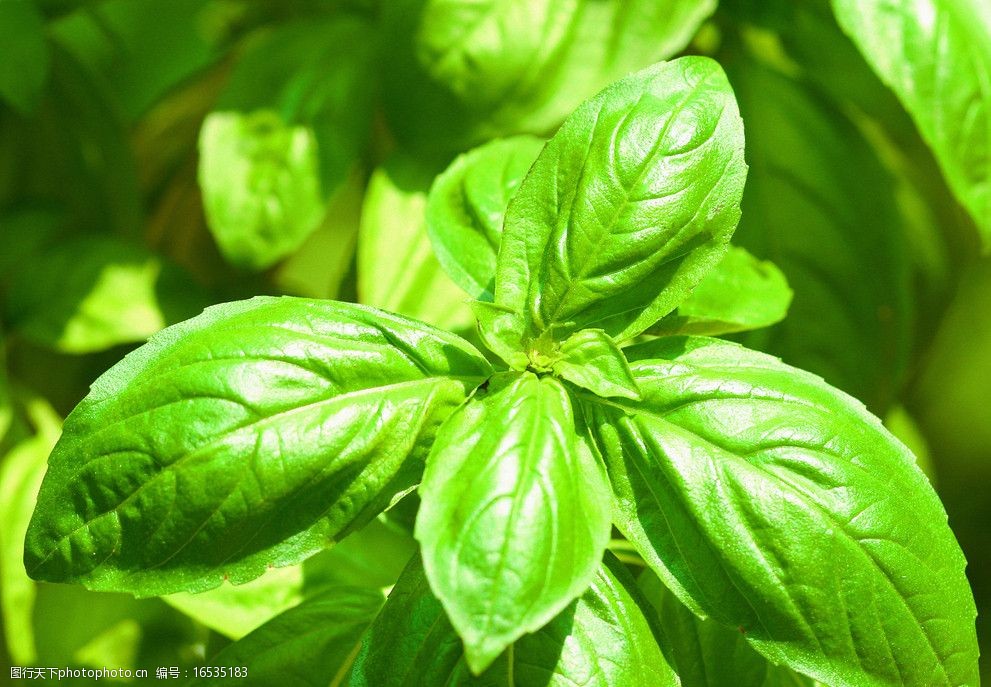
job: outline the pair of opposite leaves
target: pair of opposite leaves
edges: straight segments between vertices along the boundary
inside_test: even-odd
[[[693,611],[747,631],[747,639],[764,655],[832,685],[976,684],[975,608],[942,506],[908,453],[858,402],[775,359],[711,338],[669,337],[620,348],[676,308],[722,257],[737,220],[745,173],[742,126],[731,90],[717,64],[705,58],[685,58],[648,68],[616,83],[580,107],[541,152],[509,203],[489,301],[477,305],[483,339],[512,369],[498,373],[472,345],[449,333],[368,307],[323,301],[263,298],[223,305],[162,332],[99,379],[65,424],[65,433],[52,455],[26,542],[26,567],[35,578],[147,595],[200,590],[257,577],[269,566],[296,563],[361,526],[420,483],[421,506],[416,527],[427,579],[463,641],[468,667],[479,673],[524,634],[544,627],[588,587],[599,568],[614,523],[673,592]]]

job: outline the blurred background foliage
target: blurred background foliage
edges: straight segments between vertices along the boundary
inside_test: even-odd
[[[670,0],[588,0],[470,3],[436,0],[8,0],[0,2],[0,402],[0,656],[5,664],[143,667],[200,665],[230,643],[305,597],[332,588],[381,590],[391,585],[413,550],[404,508],[301,566],[277,570],[244,587],[142,600],[28,581],[21,563],[22,538],[59,424],[97,376],[150,335],[215,303],[266,293],[358,300],[474,335],[465,295],[441,272],[427,236],[423,211],[432,181],[458,154],[491,139],[523,132],[546,138],[578,103],[625,73],[683,52],[712,55],[724,65],[737,92],[746,126],[750,174],[736,243],[781,268],[795,293],[789,316],[781,324],[737,338],[818,374],[862,400],[916,451],[938,489],[968,559],[984,653],[991,653],[991,285],[991,260],[982,253],[974,219],[958,204],[911,118],[847,39],[822,0]]]

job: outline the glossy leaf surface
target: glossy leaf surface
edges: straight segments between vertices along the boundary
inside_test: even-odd
[[[678,684],[657,643],[644,610],[646,606],[627,571],[608,553],[592,580],[590,588],[546,625],[514,643],[482,675],[473,676],[465,660],[463,648],[439,601],[433,595],[419,561],[411,562],[390,596],[382,612],[362,640],[362,647],[346,684],[353,687],[431,687],[438,684],[469,687],[571,687],[578,685],[589,687],[673,687]]]
[[[427,577],[464,642],[468,664],[477,673],[485,669],[516,639],[545,625],[588,586],[608,541],[611,519],[607,484],[599,463],[578,445],[570,400],[564,387],[553,378],[524,373],[497,376],[445,422],[437,436],[419,492],[422,500],[414,531],[421,545]]]
[[[492,302],[498,252],[502,236],[504,216],[510,200],[543,146],[544,140],[529,136],[519,136],[490,142],[459,157],[437,178],[430,192],[427,210],[427,227],[437,258],[450,277],[474,299]]]
[[[220,677],[194,679],[189,684],[194,687],[205,687],[209,685],[269,685],[288,684],[306,687],[326,687],[334,682],[335,677],[345,672],[352,661],[361,636],[382,605],[383,598],[380,593],[361,588],[335,587],[281,614],[242,639],[226,647],[210,660],[207,665],[246,669],[246,677],[237,677],[236,673]]]
[[[991,6],[982,0],[911,0],[895,3],[884,0],[833,0],[832,5],[839,24],[853,40],[879,76],[897,95],[933,150],[951,187],[962,204],[967,208],[982,232],[986,246],[991,244],[991,115]]]
[[[719,264],[709,273],[687,299],[678,306],[676,310],[649,328],[646,333],[656,335],[693,334],[711,336],[763,328],[776,324],[785,318],[792,298],[792,292],[784,275],[772,262],[759,260],[742,248],[731,247]]]
[[[527,347],[534,341],[562,340],[581,328],[601,328],[619,341],[635,336],[679,304],[719,260],[736,225],[746,169],[743,159],[743,131],[733,94],[720,67],[708,58],[690,57],[656,65],[613,84],[577,109],[543,150],[508,207],[496,281],[496,303],[516,311],[509,326]]]
[[[606,460],[615,495],[617,524],[656,573],[691,608],[731,627],[742,627],[752,645],[775,663],[783,663],[834,687],[899,684],[928,685],[976,684],[975,610],[960,549],[948,527],[942,506],[909,452],[854,400],[808,374],[782,364],[775,359],[716,339],[670,337],[625,350],[644,400],[608,402],[581,396],[595,444]]]
[[[415,484],[437,425],[491,370],[475,349],[455,336],[367,307],[325,301],[263,297],[210,308],[202,316],[168,329],[106,373],[67,420],[63,438],[53,453],[25,548],[28,571],[37,579],[80,582],[93,589],[124,590],[143,595],[210,589],[226,578],[237,584],[257,577],[266,567],[295,564],[370,519]]]

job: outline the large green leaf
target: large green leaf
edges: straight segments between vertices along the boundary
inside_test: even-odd
[[[952,189],[980,227],[987,245],[991,245],[991,6],[983,0],[831,0],[838,21],[880,77],[897,95],[932,148]]]
[[[736,225],[746,171],[743,159],[743,127],[730,86],[718,64],[704,57],[688,57],[653,66],[617,82],[581,106],[546,145],[513,199],[507,211],[496,280],[496,305],[514,311],[481,323],[489,333],[497,331],[508,347],[545,354],[552,352],[556,342],[583,328],[601,328],[619,341],[633,337],[676,307],[719,260]]]
[[[911,455],[862,405],[813,376],[780,363],[777,359],[717,339],[668,337],[625,350],[644,400],[640,402],[608,401],[580,394],[593,441],[607,464],[615,496],[617,525],[657,574],[693,611],[742,630],[754,647],[775,663],[783,663],[835,687],[902,684],[923,686],[977,684],[976,608],[964,573],[965,560],[946,522],[945,511]]]
[[[611,522],[608,488],[601,466],[577,444],[571,403],[563,386],[553,378],[524,373],[497,376],[445,422],[430,453],[420,492],[422,503],[414,530],[421,545],[427,576],[464,643],[467,663],[477,674],[489,666],[514,640],[545,625],[589,585],[608,541]]]
[[[658,645],[650,621],[644,616],[646,606],[629,574],[615,558],[607,554],[585,592],[545,626],[513,643],[491,667],[476,678],[470,671],[459,639],[445,614],[441,603],[434,597],[419,561],[412,561],[394,589],[380,615],[363,638],[361,650],[346,684],[352,687],[431,687],[438,685],[484,687],[646,687],[673,687],[678,684]]]
[[[207,663],[227,672],[189,681],[190,687],[204,687],[208,685],[296,685],[308,687],[326,687],[331,684],[340,684],[333,678],[343,675],[354,658],[362,634],[375,617],[384,600],[381,593],[358,587],[335,587],[281,614],[242,639],[228,646]]]
[[[498,251],[502,236],[504,217],[510,200],[543,146],[543,140],[532,136],[518,136],[492,141],[459,157],[437,178],[430,191],[427,209],[427,228],[438,260],[453,280],[473,298],[492,302]]]
[[[908,258],[902,232],[903,223],[895,206],[893,185],[870,145],[844,115],[805,84],[776,73],[743,55],[725,63],[747,124],[747,155],[752,170],[743,202],[743,217],[733,240],[759,257],[772,260],[785,274],[795,295],[786,318],[778,326],[748,336],[747,344],[781,356],[787,362],[817,374],[882,413],[900,387],[911,340]]]
[[[717,335],[763,328],[777,323],[785,318],[793,295],[786,278],[772,262],[759,260],[742,248],[732,246],[722,260],[702,281],[685,301],[671,313],[649,328],[646,333],[657,335],[688,334]]]
[[[295,564],[368,520],[416,483],[437,424],[491,371],[485,360],[465,341],[422,324],[362,306],[291,298],[257,298],[210,308],[203,315],[164,331],[101,377],[67,420],[63,437],[53,453],[26,543],[27,570],[37,579],[80,582],[93,589],[111,589],[145,595],[210,589],[226,578],[237,584],[257,577],[267,567]]]
[[[33,620],[36,585],[26,574],[23,561],[23,541],[46,466],[46,459],[59,436],[61,420],[50,406],[39,398],[28,398],[24,409],[26,418],[32,429],[31,434],[12,445],[5,455],[0,455],[0,482],[3,486],[0,496],[0,596],[0,613],[10,655],[14,663],[20,665],[34,664],[37,658]],[[0,433],[0,443],[4,440],[5,426]],[[4,399],[0,399],[0,414],[3,410]]]
[[[262,39],[238,64],[213,113],[206,120],[200,136],[199,180],[204,194],[204,207],[210,228],[225,256],[233,263],[253,270],[267,267],[296,250],[319,225],[328,199],[343,181],[367,142],[375,92],[374,80],[375,38],[370,26],[354,17],[290,23]]]
[[[44,19],[32,0],[0,2],[0,42],[3,46],[3,58],[0,62],[0,97],[24,113],[30,113],[38,103],[49,70],[50,56],[46,40]]]
[[[466,294],[445,274],[432,250],[425,219],[427,194],[434,176],[424,165],[409,157],[397,155],[375,170],[370,179],[362,211],[358,250],[358,295],[361,302],[422,320],[439,327],[450,329],[468,329],[474,321]]]
[[[391,51],[385,94],[390,121],[401,138],[411,146],[465,149],[485,140],[520,133],[546,134],[553,129],[584,99],[629,73],[675,54],[686,45],[702,21],[716,8],[714,0],[676,0],[660,3],[648,0],[398,0],[385,4],[386,25],[391,27]]]
[[[208,301],[205,295],[179,268],[142,248],[110,237],[92,236],[62,241],[25,257],[13,271],[3,310],[11,330],[39,343],[69,353],[85,353],[99,351],[116,345],[143,341],[166,326],[195,315]]]

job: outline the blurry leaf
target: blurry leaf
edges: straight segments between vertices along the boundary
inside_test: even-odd
[[[343,683],[349,687],[433,687],[440,684],[455,687],[498,687],[506,685],[560,687],[674,687],[679,684],[661,652],[647,615],[650,611],[629,574],[611,553],[599,565],[589,588],[547,624],[515,641],[482,675],[473,676],[465,660],[463,646],[428,583],[420,561],[412,560],[391,594],[382,611],[365,635],[352,670]]]
[[[710,619],[700,619],[674,596],[648,568],[638,578],[638,587],[656,611],[662,638],[661,645],[669,662],[678,676],[682,685],[696,687],[763,687],[769,662],[750,647],[739,629],[723,626]]]
[[[201,310],[207,301],[178,269],[143,249],[112,238],[93,236],[62,242],[27,259],[14,274],[7,295],[5,309],[11,331],[48,346],[70,353],[85,353],[102,350],[118,344],[142,341],[169,324],[188,318]]]
[[[246,670],[243,676],[230,672],[223,677],[194,679],[188,683],[191,687],[204,687],[208,685],[288,685],[308,687],[326,687],[347,670],[358,648],[362,634],[375,617],[384,600],[381,593],[362,588],[335,587],[281,614],[242,639],[227,647],[210,659],[207,665]]]
[[[65,223],[77,228],[135,236],[140,229],[142,214],[134,157],[123,121],[108,90],[66,51],[53,42],[51,75],[36,113],[29,119],[6,116],[0,107],[0,207],[20,207],[29,204],[63,212]]]
[[[367,142],[376,89],[374,67],[376,39],[368,23],[344,15],[282,26],[257,42],[236,65],[230,81],[201,131],[199,179],[204,193],[204,207],[210,227],[226,257],[237,265],[253,269],[268,267],[295,250],[320,224],[327,202],[359,158]]]
[[[301,564],[267,570],[261,577],[238,586],[225,583],[218,588],[195,594],[181,593],[162,597],[163,601],[210,628],[235,640],[240,638],[267,622],[280,613],[296,605],[302,600],[303,572]]]
[[[917,463],[931,482],[935,484],[936,473],[928,443],[916,421],[905,407],[900,404],[892,407],[884,419],[884,425],[891,433],[910,449],[917,460]]]
[[[545,141],[531,136],[518,136],[512,138],[492,141],[459,157],[436,179],[429,193],[427,207],[427,230],[437,258],[449,276],[473,299],[492,301],[498,249],[502,236],[504,217],[510,200],[542,148]]]
[[[213,113],[207,117],[201,132],[199,178],[210,228],[223,254],[233,264],[250,269],[265,268],[296,250],[317,227],[324,215],[324,201],[318,176],[317,143],[311,130],[307,127],[286,125],[274,111],[260,110],[246,115],[234,112]]]
[[[465,645],[466,661],[475,673],[485,670],[507,647],[526,633],[538,631],[589,586],[608,541],[611,522],[607,484],[600,464],[577,444],[569,394],[559,380],[526,372],[492,379],[486,392],[478,392],[447,419],[438,432],[419,490],[422,503],[416,522],[415,536],[420,543],[427,577]]]
[[[25,262],[39,253],[57,234],[62,216],[56,211],[51,209],[31,208],[18,210],[0,216],[0,235],[2,235],[3,249],[0,253],[0,286],[5,286],[8,280]]]
[[[211,64],[219,54],[216,43],[220,37],[219,27],[211,26],[222,3],[211,0],[173,0],[163,3],[158,0],[104,0],[85,11],[71,13],[52,24],[52,35],[94,73],[100,74],[114,94],[129,121],[133,121],[154,103],[182,81]]]
[[[391,51],[385,94],[391,123],[404,142],[421,148],[464,149],[488,139],[520,133],[548,134],[580,103],[625,74],[674,55],[686,45],[701,22],[716,8],[713,0],[675,0],[661,3],[651,0],[407,0],[385,3],[385,13]]]
[[[724,257],[685,300],[671,313],[649,328],[646,333],[654,335],[693,334],[712,336],[762,328],[775,324],[785,318],[792,298],[792,292],[785,277],[773,263],[759,260],[742,248],[732,246]]]
[[[226,578],[237,585],[260,576],[267,568],[296,564],[368,521],[418,482],[427,450],[440,423],[492,370],[483,357],[463,339],[423,324],[358,305],[308,299],[261,297],[210,307],[202,315],[164,330],[97,379],[88,395],[67,418],[63,437],[53,452],[25,547],[28,572],[39,579],[80,583],[92,589],[155,595],[215,588]],[[183,431],[161,431],[166,425]]]
[[[897,95],[932,148],[951,187],[977,223],[984,237],[985,246],[991,246],[991,6],[984,0],[916,0],[895,4],[880,0],[833,0],[832,5],[840,25],[850,36],[880,77]]]
[[[819,375],[883,413],[901,386],[911,339],[912,310],[909,299],[908,262],[891,180],[867,142],[840,112],[802,83],[776,73],[744,56],[725,63],[747,125],[747,159],[752,167],[743,201],[743,216],[733,240],[760,258],[771,260],[786,276],[794,295],[787,317],[779,325],[747,336],[748,344],[782,357],[786,362]]]
[[[469,328],[475,320],[466,302],[470,299],[443,271],[434,253],[425,223],[427,193],[434,176],[413,158],[396,155],[372,174],[363,206],[358,251],[358,295],[361,302],[422,320],[439,327],[456,330]]]
[[[28,398],[24,404],[26,417],[35,434],[13,445],[6,454],[0,457],[0,536],[0,609],[9,652],[15,664],[22,665],[33,664],[37,658],[32,617],[34,607],[36,583],[27,576],[23,561],[23,542],[39,488],[47,466],[47,458],[60,433],[61,421],[49,405],[41,398]]]
[[[135,665],[139,653],[142,636],[141,625],[134,619],[128,618],[120,621],[100,633],[75,652],[74,657],[81,665],[97,668],[131,666]]]
[[[413,536],[378,518],[328,549],[303,562],[304,588],[307,595],[326,587],[340,585],[380,589],[393,586],[409,560],[418,550]]]
[[[353,271],[365,189],[365,175],[356,172],[340,185],[328,202],[327,209],[319,228],[308,237],[296,252],[282,262],[271,276],[274,284],[286,294],[328,299],[351,300],[347,296]]]
[[[0,46],[3,46],[0,61],[0,96],[23,113],[31,113],[37,105],[50,67],[50,56],[46,40],[44,21],[33,0],[8,0],[0,3]]]

